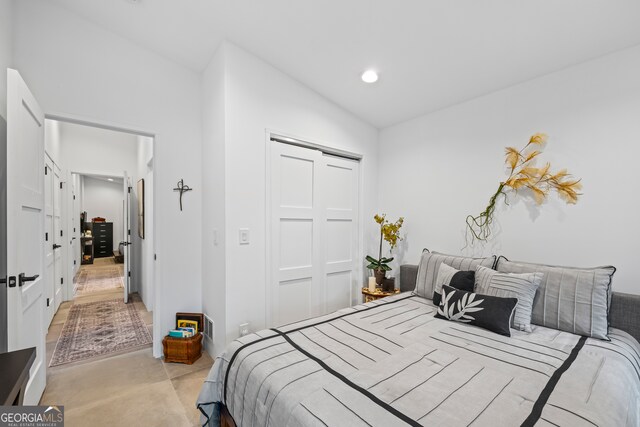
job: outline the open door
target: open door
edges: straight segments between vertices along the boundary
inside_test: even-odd
[[[44,317],[45,313],[44,290],[44,173],[44,115],[36,100],[17,71],[8,69],[7,109],[7,268],[9,277],[7,281],[7,304],[8,308],[7,329],[7,351],[36,347],[36,357],[31,369],[23,400],[24,405],[37,405],[45,388],[46,376]]]
[[[123,215],[124,224],[123,231],[124,253],[124,302],[128,303],[130,290],[131,270],[130,252],[131,238],[130,211],[131,203],[131,187],[128,176],[125,170],[124,175],[123,184],[124,188]]]

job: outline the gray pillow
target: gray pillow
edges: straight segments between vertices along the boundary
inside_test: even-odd
[[[473,258],[442,254],[435,252],[429,252],[426,248],[423,252],[418,268],[416,283],[415,293],[420,296],[428,299],[432,299],[437,275],[440,264],[444,261],[448,265],[458,270],[467,271],[471,270],[474,271],[479,264],[488,268],[492,268],[496,261],[496,256],[484,258]]]
[[[541,272],[544,276],[534,300],[532,314],[532,323],[585,336],[608,340],[608,312],[611,299],[611,285],[612,277],[616,270],[615,267],[609,266],[590,268],[580,268],[544,265],[520,262],[512,262],[503,257],[499,257],[496,269],[501,272],[516,273]]]
[[[543,273],[525,273],[521,274],[511,273],[503,273],[480,266],[478,266],[475,275],[475,293],[485,295],[507,298],[517,298],[517,303],[511,325],[516,329],[527,332],[532,332],[531,323],[532,309],[535,295],[543,277]]]

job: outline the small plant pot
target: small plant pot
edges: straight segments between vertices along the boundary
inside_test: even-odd
[[[379,287],[380,286],[384,283],[384,281],[386,273],[384,270],[382,270],[378,269],[380,270],[375,270],[374,275],[375,273],[376,283]]]

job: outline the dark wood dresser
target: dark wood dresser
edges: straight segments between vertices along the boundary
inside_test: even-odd
[[[109,222],[93,222],[92,228],[94,252],[94,258],[105,257],[109,257],[113,256],[113,223]]]
[[[36,356],[36,347],[0,354],[0,377],[3,381],[0,381],[0,405],[8,406],[15,405],[22,405],[24,394],[29,377],[29,372]]]

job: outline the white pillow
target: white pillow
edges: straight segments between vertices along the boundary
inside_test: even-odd
[[[531,319],[534,299],[537,290],[542,280],[543,273],[525,273],[521,274],[509,273],[503,273],[481,266],[477,266],[475,276],[475,293],[500,297],[514,297],[518,299],[512,323],[512,326],[516,329],[527,332],[532,332]]]

